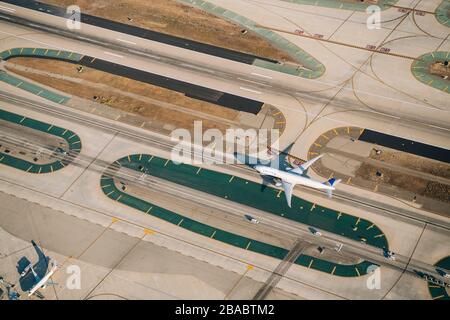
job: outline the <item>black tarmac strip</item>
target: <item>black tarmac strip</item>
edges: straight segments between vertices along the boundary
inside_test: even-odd
[[[168,89],[182,93],[188,97],[193,98],[229,108],[254,114],[259,113],[264,102],[262,102],[242,97],[208,88],[185,82],[155,74],[103,60],[88,56],[84,56],[78,63],[84,66],[120,76],[150,84]]]
[[[203,43],[170,35],[150,30],[113,21],[99,17],[81,13],[81,22],[106,29],[123,33],[142,38],[182,48],[194,51],[219,57],[226,59],[251,65],[257,59],[268,61],[274,63],[279,63],[274,60],[245,53]],[[8,3],[25,8],[47,13],[55,16],[69,18],[71,14],[67,14],[65,8],[42,3],[37,1],[25,0],[2,0],[2,2]],[[112,1],[111,5],[114,5]]]
[[[450,150],[402,138],[373,131],[365,129],[363,133],[359,138],[359,140],[375,144],[397,150],[440,161],[447,163],[450,163]]]

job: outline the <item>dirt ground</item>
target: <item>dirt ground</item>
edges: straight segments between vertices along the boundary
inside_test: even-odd
[[[411,169],[441,177],[450,178],[450,165],[442,162],[432,160],[422,157],[400,151],[388,150],[383,150],[379,156],[373,149],[370,155],[370,158]]]
[[[415,193],[415,194],[439,200],[445,202],[450,202],[450,186],[416,177],[414,177],[401,173],[396,172],[385,168],[381,169],[369,164],[363,163],[356,173],[356,176],[371,181],[387,184]],[[381,172],[383,176],[379,177],[376,174],[377,171]]]
[[[177,2],[173,0],[116,0],[112,1],[108,0],[45,0],[44,3],[65,7],[75,4],[79,6],[82,12],[115,21],[148,29],[217,46],[277,60],[298,63],[292,57],[275,47],[255,33],[249,31],[244,34],[241,26],[225,20],[203,11]]]
[[[186,97],[181,93],[100,71],[90,68],[84,67],[82,72],[78,73],[76,64],[60,61],[35,58],[22,57],[9,59],[6,68],[22,76],[78,97],[93,100],[94,96],[99,97],[96,101],[118,109],[145,117],[150,120],[165,124],[171,124],[178,128],[192,129],[194,120],[203,120],[203,130],[211,128],[216,128],[223,131],[229,126],[212,120],[189,114],[189,110],[200,112],[229,120],[235,120],[239,113],[238,111],[195,99]],[[112,88],[116,88],[124,92],[165,102],[184,108],[188,112],[181,112],[159,106],[155,103],[144,101],[100,87],[94,86],[90,84],[106,84]],[[11,63],[59,75],[68,76],[76,80],[86,80],[89,85],[76,83],[66,80],[16,69]]]

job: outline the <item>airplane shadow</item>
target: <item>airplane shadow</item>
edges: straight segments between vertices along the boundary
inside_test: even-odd
[[[32,242],[33,246],[38,256],[38,262],[32,266],[33,268],[39,278],[43,278],[47,273],[50,257],[46,256],[43,252],[37,245],[33,240]],[[36,283],[36,279],[30,269],[25,276],[20,278],[19,283],[22,291],[29,291]],[[26,267],[30,264],[30,262],[27,257],[24,256],[18,261],[17,266],[17,270],[19,274],[23,272]]]

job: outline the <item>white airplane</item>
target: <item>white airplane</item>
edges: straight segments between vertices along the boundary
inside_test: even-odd
[[[54,285],[56,284],[49,280],[52,275],[54,274],[58,267],[56,261],[52,261],[51,264],[52,266],[49,272],[41,279],[34,270],[32,265],[30,265],[25,269],[31,270],[36,282],[34,286],[28,291],[28,296],[32,296],[35,292],[41,288],[45,289],[47,285]]]
[[[307,174],[308,168],[324,155],[320,155],[312,159],[297,167],[293,168],[286,160],[289,150],[292,148],[293,144],[280,153],[276,162],[272,161],[269,165],[260,164],[252,165],[250,166],[257,171],[263,178],[263,183],[266,187],[268,183],[272,183],[278,187],[282,186],[284,190],[288,206],[291,207],[292,192],[296,184],[299,184],[317,189],[321,189],[326,191],[329,198],[332,198],[332,191],[335,190],[335,186],[342,180],[333,178],[323,183],[312,179]],[[268,180],[272,178],[272,182]]]

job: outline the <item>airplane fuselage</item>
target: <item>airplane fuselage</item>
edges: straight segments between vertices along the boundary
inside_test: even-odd
[[[327,185],[295,173],[292,173],[267,166],[261,165],[257,165],[253,167],[257,171],[262,175],[271,176],[282,180],[292,184],[298,184],[318,189],[329,190],[335,190],[334,186]]]

